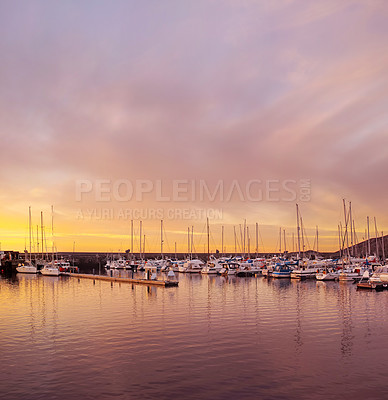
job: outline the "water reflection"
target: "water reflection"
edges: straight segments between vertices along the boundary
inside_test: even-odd
[[[386,293],[357,293],[354,285],[329,282],[274,280],[178,274],[179,288],[165,288],[63,277],[18,276],[0,280],[0,345],[2,360],[0,371],[7,378],[0,383],[1,393],[8,393],[7,399],[17,398],[16,392],[29,393],[30,398],[55,397],[62,399],[100,397],[102,392],[108,397],[126,398],[139,396],[147,398],[232,398],[337,398],[344,394],[355,399],[366,397],[364,392],[356,390],[352,373],[342,374],[342,371],[363,371],[366,379],[381,388],[380,394],[384,395],[384,375],[371,373],[384,368],[387,351],[381,344],[381,334],[388,331]],[[19,368],[25,364],[31,372],[31,378],[27,381]],[[124,276],[133,276],[130,271],[113,271]]]

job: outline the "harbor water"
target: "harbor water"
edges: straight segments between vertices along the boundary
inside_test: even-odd
[[[180,287],[165,288],[64,277],[18,275],[0,280],[0,399],[23,399],[262,399],[388,399],[387,372],[388,352],[388,292],[361,292],[351,283],[282,280],[192,275],[176,273]]]

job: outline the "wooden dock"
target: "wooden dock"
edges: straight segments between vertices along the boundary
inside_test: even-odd
[[[357,289],[366,290],[372,290],[381,291],[386,290],[388,289],[388,285],[383,283],[372,283],[368,281],[369,282],[361,282],[357,283]]]
[[[160,280],[142,279],[124,278],[112,277],[104,275],[83,274],[75,273],[64,273],[61,275],[73,277],[81,279],[86,279],[99,280],[113,282],[126,283],[146,285],[152,286],[171,287],[178,287],[178,281]]]

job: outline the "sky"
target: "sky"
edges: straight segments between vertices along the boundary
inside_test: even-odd
[[[43,210],[46,242],[52,241],[51,204],[54,208],[54,240],[58,251],[116,251],[131,248],[131,223],[134,219],[135,253],[140,245],[139,219],[143,220],[146,251],[160,251],[160,219],[164,224],[164,250],[187,251],[187,229],[193,226],[195,251],[203,251],[206,246],[206,216],[210,216],[211,250],[221,249],[221,232],[224,225],[224,245],[226,253],[234,251],[234,228],[241,248],[240,225],[248,224],[251,250],[256,248],[255,223],[259,224],[259,251],[276,251],[279,247],[279,229],[285,230],[286,246],[291,250],[296,229],[296,202],[300,207],[309,247],[313,248],[316,225],[319,230],[319,249],[335,251],[338,247],[337,228],[340,221],[344,224],[342,200],[351,201],[358,239],[365,237],[366,217],[371,218],[371,235],[375,234],[374,216],[378,232],[388,231],[387,203],[388,139],[388,50],[388,4],[384,1],[261,1],[257,0],[155,1],[36,1],[20,2],[0,0],[0,164],[0,238],[2,249],[22,250],[28,246],[28,210],[31,205],[34,237]],[[212,193],[220,182],[225,196],[199,196],[200,186],[205,185]],[[178,188],[188,189],[189,196],[173,197]]]

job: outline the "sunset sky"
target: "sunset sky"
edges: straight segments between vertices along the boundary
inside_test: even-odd
[[[194,226],[196,251],[204,251],[206,218],[169,218],[168,210],[215,210],[222,215],[210,220],[212,250],[220,249],[221,226],[225,226],[226,251],[234,249],[233,225],[237,231],[246,218],[250,230],[252,251],[255,247],[254,224],[260,225],[260,251],[278,250],[279,227],[286,230],[288,248],[292,247],[291,237],[296,225],[295,202],[299,203],[309,241],[313,248],[315,227],[319,226],[320,250],[338,249],[337,226],[343,218],[342,198],[351,201],[359,239],[365,236],[366,216],[370,216],[373,237],[375,216],[378,230],[388,232],[387,200],[388,142],[388,3],[384,1],[261,1],[257,0],[135,1],[0,1],[0,101],[1,169],[0,242],[3,250],[23,250],[28,236],[28,206],[32,207],[34,232],[43,210],[47,240],[51,240],[51,204],[54,208],[54,234],[58,251],[80,251],[113,251],[129,249],[130,218],[120,218],[122,210],[164,210],[165,251],[173,250],[175,240],[183,253],[187,248],[187,228]],[[212,189],[221,181],[226,189],[236,182],[243,188],[250,181],[262,181],[262,190],[270,179],[281,187],[287,179],[296,191],[296,200],[280,190],[278,202],[265,197],[259,202],[241,198],[236,191],[230,199],[198,199],[183,201],[160,201],[155,189],[140,201],[112,197],[111,201],[100,201],[95,190],[98,180],[110,181],[104,186],[111,189],[118,181],[163,183],[164,196],[171,195],[175,180],[204,181]],[[143,218],[147,252],[160,250],[160,218],[147,216]],[[94,188],[77,200],[77,188],[81,181],[91,183]],[[309,199],[301,199],[300,184],[309,181]],[[134,251],[138,251],[139,220],[134,218],[136,237]],[[107,218],[101,218],[102,209],[110,210]]]

